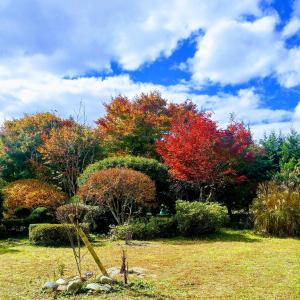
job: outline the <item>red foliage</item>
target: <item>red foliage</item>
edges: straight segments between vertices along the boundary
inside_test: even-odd
[[[221,184],[225,182],[232,181],[240,182],[247,179],[238,173],[236,167],[240,161],[250,159],[250,149],[253,144],[250,131],[246,129],[242,123],[232,121],[226,129],[218,129],[217,124],[211,119],[209,114],[202,113],[200,114],[191,113],[182,117],[178,121],[174,121],[169,133],[164,135],[162,139],[157,144],[157,151],[163,158],[168,166],[169,166],[174,177],[180,180],[189,181],[198,184],[206,183],[213,184]]]

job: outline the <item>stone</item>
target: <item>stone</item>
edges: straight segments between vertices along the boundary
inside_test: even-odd
[[[62,292],[67,291],[67,285],[60,285],[57,287],[57,291],[61,291]]]
[[[114,278],[115,276],[120,274],[120,267],[112,267],[108,269],[107,268],[107,272],[111,278]]]
[[[109,292],[111,290],[111,286],[108,284],[89,283],[88,285],[87,283],[86,289],[98,292]]]
[[[144,275],[145,274],[147,270],[139,267],[133,267],[133,268],[129,270],[129,274],[131,274]]]
[[[92,277],[93,276],[93,272],[86,272],[84,275],[85,278],[87,279]]]
[[[82,280],[78,279],[76,280],[70,281],[67,286],[67,291],[73,293],[71,292],[75,292],[81,289],[83,285],[83,284]]]
[[[65,279],[61,278],[60,278],[56,280],[56,284],[59,285],[66,285],[68,283]]]
[[[113,279],[109,277],[105,276],[101,276],[99,279],[99,282],[102,284],[109,284],[113,283]]]
[[[42,288],[44,290],[53,291],[57,289],[58,285],[56,282],[53,282],[49,281],[47,282],[46,282]]]

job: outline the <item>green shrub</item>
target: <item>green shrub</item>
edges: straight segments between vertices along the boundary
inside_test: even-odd
[[[151,178],[155,182],[158,202],[165,204],[169,206],[171,201],[169,193],[169,183],[170,179],[167,167],[163,164],[154,159],[147,158],[143,157],[139,157],[127,155],[127,156],[110,157],[94,163],[89,165],[79,177],[78,182],[79,186],[80,186],[86,183],[91,174],[95,172],[103,169],[116,168],[127,168],[135,170],[143,173]]]
[[[31,224],[29,227],[29,239],[31,244],[42,246],[70,246],[69,233],[74,241],[77,241],[77,234],[74,225],[68,224]],[[83,225],[82,227],[85,233],[88,234],[88,229],[86,225]]]
[[[152,217],[148,222],[136,221],[134,223],[121,225],[116,226],[112,227],[111,232],[110,232],[113,238],[126,240],[129,237],[136,240],[147,240],[157,238],[165,238],[175,236],[177,235],[177,225],[176,221],[174,217],[166,217],[162,218],[158,217]]]
[[[111,224],[112,225],[116,223],[116,222],[111,213],[109,210],[99,206],[91,206],[87,205],[87,212],[84,217],[83,222],[89,224],[89,227],[92,232],[99,233],[108,233]]]
[[[252,206],[251,210],[254,221],[254,226],[257,232],[264,234],[269,234],[279,236],[294,236],[300,234],[300,188],[291,189],[281,184],[272,181],[261,184],[258,189],[257,196]]]
[[[36,223],[53,223],[54,221],[54,216],[49,212],[48,208],[42,207],[36,207],[31,213],[27,219],[27,220],[29,224]]]
[[[0,239],[3,239],[7,237],[7,233],[6,228],[4,224],[0,224]]]
[[[16,207],[15,213],[15,217],[20,219],[25,218],[26,218],[31,214],[31,210],[29,208],[23,207],[18,207],[17,209]]]
[[[213,233],[226,224],[228,220],[228,216],[227,209],[219,204],[210,202],[190,202],[179,200],[176,203],[176,217],[178,224],[178,229],[180,233],[184,236],[191,236],[196,237],[200,236],[204,234]]]

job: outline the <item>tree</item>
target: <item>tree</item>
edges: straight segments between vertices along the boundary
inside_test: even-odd
[[[4,123],[0,131],[0,164],[1,168],[0,169],[1,175],[5,180],[10,181],[22,178],[26,178],[43,177],[44,173],[43,169],[41,167],[41,155],[37,150],[43,143],[43,139],[49,135],[51,129],[60,127],[63,120],[51,113],[38,113],[33,115],[24,115],[24,117],[4,122]]]
[[[65,203],[67,196],[55,187],[36,179],[22,179],[11,183],[6,186],[3,190],[4,201],[3,205],[5,212],[5,216],[8,218],[13,217],[16,209],[20,207],[27,208],[31,210],[38,207],[45,207],[54,212],[57,207]]]
[[[168,169],[165,165],[154,159],[149,158],[126,155],[127,156],[115,156],[106,158],[89,165],[79,177],[78,180],[78,184],[81,185],[85,184],[89,177],[95,172],[99,170],[111,168],[126,168],[135,170],[143,173],[151,178],[155,182],[157,199],[160,204],[165,204],[171,206],[175,204],[172,200],[170,196],[169,186],[170,182],[170,176],[168,172]]]
[[[106,111],[106,115],[97,121],[98,127],[98,133],[103,141],[106,150],[108,154],[128,154],[152,157],[156,158],[157,154],[155,151],[155,142],[161,138],[162,134],[168,131],[170,127],[171,121],[186,112],[196,110],[194,105],[189,100],[182,104],[168,104],[166,100],[162,98],[159,92],[152,92],[148,94],[142,94],[131,100],[126,97],[120,96],[115,97],[111,102],[105,105]]]
[[[50,172],[52,181],[57,184],[70,196],[75,195],[77,188],[77,178],[87,165],[91,163],[95,158],[99,158],[100,152],[100,146],[92,130],[86,126],[78,124],[72,120],[64,121],[63,126],[59,128],[54,128],[50,131],[49,135],[44,138],[44,144],[38,148],[38,151],[42,156],[43,163]]]
[[[96,203],[101,206],[107,207],[111,212],[118,224],[123,224],[126,222],[130,222],[133,215],[137,213],[144,207],[152,207],[156,204],[155,199],[155,183],[147,176],[140,172],[124,168],[113,168],[111,169],[106,169],[98,171],[92,174],[84,185],[81,186],[78,192],[79,196],[87,203]]]
[[[237,167],[241,161],[251,160],[252,156],[251,147],[253,144],[250,131],[245,128],[243,124],[236,122],[232,119],[226,130],[218,129],[216,123],[211,119],[209,114],[201,113],[185,115],[173,122],[169,133],[164,135],[161,140],[157,142],[157,150],[169,167],[173,176],[177,179],[189,182],[196,185],[200,191],[200,199],[203,199],[203,192],[208,191],[205,196],[209,199],[217,186],[220,187],[230,182],[242,182],[247,178],[242,174],[238,174]]]

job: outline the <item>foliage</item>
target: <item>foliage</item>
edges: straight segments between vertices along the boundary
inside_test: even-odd
[[[31,224],[29,227],[29,240],[32,244],[40,246],[66,246],[70,245],[70,241],[67,232],[69,232],[75,241],[77,237],[77,233],[74,225],[68,224]],[[86,226],[82,226],[85,233],[88,234],[88,229]]]
[[[45,112],[47,113],[39,113],[32,115],[24,115],[24,117],[4,122],[0,132],[1,147],[0,156],[0,164],[1,168],[0,171],[3,178],[8,181],[12,181],[23,178],[43,177],[44,171],[40,164],[41,160],[41,156],[37,150],[43,143],[43,139],[49,135],[51,129],[60,127],[62,124],[62,120],[53,114]]]
[[[176,203],[176,217],[178,224],[178,228],[180,233],[185,236],[192,236],[197,237],[208,233],[212,233],[216,231],[222,227],[226,224],[228,220],[227,209],[219,204],[210,202],[202,203],[204,202],[190,202],[179,200]]]
[[[30,213],[31,215],[31,210],[29,208],[25,207],[17,207],[15,210],[14,214],[16,218],[24,218],[29,217]]]
[[[64,126],[60,128],[54,128],[50,131],[49,135],[44,138],[44,144],[38,148],[39,153],[42,155],[43,161],[50,173],[52,180],[60,186],[64,191],[70,195],[74,195],[77,188],[77,179],[79,175],[87,165],[91,163],[94,159],[99,157],[100,151],[99,144],[92,130],[83,125],[80,125],[71,120],[64,122]]]
[[[84,185],[81,186],[78,193],[86,203],[96,203],[101,206],[106,207],[110,210],[118,224],[130,221],[132,216],[144,207],[151,207],[155,205],[155,183],[146,175],[137,171],[124,168],[112,168],[98,171],[92,174]]]
[[[56,212],[56,216],[57,220],[61,223],[71,223],[69,216],[72,215],[74,216],[74,219],[80,221],[78,222],[82,222],[88,210],[88,209],[85,205],[79,204],[74,204],[70,203],[72,204],[66,204],[61,206],[57,208]]]
[[[1,224],[0,225],[0,239],[3,239],[7,237],[7,233],[5,225]]]
[[[243,124],[232,121],[225,130],[217,128],[216,123],[211,119],[209,114],[202,113],[185,115],[180,119],[173,122],[169,133],[164,135],[162,140],[157,143],[157,150],[171,170],[172,175],[177,179],[190,182],[196,185],[201,189],[200,197],[202,200],[202,187],[209,187],[209,193],[208,198],[212,197],[212,192],[215,187],[220,187],[232,182],[239,183],[245,181],[246,177],[242,174],[238,174],[237,168],[241,161],[246,161],[250,162],[253,156],[251,149],[253,145],[250,131],[245,128]]]
[[[169,183],[170,179],[167,167],[163,164],[154,159],[147,158],[143,157],[138,157],[126,155],[126,156],[113,157],[109,157],[102,160],[96,162],[88,166],[80,176],[78,180],[79,185],[85,184],[89,177],[96,171],[104,169],[113,168],[126,168],[135,170],[143,173],[150,177],[155,183],[157,195],[157,197],[159,204],[163,203],[169,206],[171,201],[170,197],[169,188]]]
[[[5,216],[8,218],[13,217],[17,208],[20,207],[31,209],[39,207],[45,207],[51,210],[55,210],[57,207],[65,202],[67,198],[66,195],[55,188],[55,187],[40,181],[36,179],[21,179],[23,180],[18,180],[9,184],[3,189],[4,201],[3,205],[5,212]]]
[[[171,121],[186,112],[195,110],[195,106],[190,102],[186,102],[182,104],[169,104],[166,100],[162,98],[159,92],[152,92],[148,94],[142,94],[131,100],[120,95],[116,97],[109,103],[105,105],[106,111],[106,115],[97,121],[98,127],[98,133],[101,139],[104,143],[104,147],[109,154],[128,154],[154,157],[158,156],[155,150],[155,142],[161,138],[162,134],[168,131],[170,126]]]
[[[29,224],[38,223],[51,223],[54,221],[54,217],[52,213],[50,212],[48,208],[44,207],[38,207],[34,209],[33,210],[27,219],[27,220]]]
[[[117,225],[112,227],[110,233],[113,238],[126,240],[130,235],[130,238],[137,240],[147,240],[157,238],[163,238],[172,237],[176,236],[178,232],[177,229],[177,223],[174,217],[153,217],[147,222],[138,220],[130,224]]]
[[[116,223],[116,222],[109,210],[103,207],[97,206],[93,206],[87,205],[87,212],[84,218],[84,223],[89,224],[89,227],[91,232],[100,233],[108,233],[110,226]]]
[[[300,191],[299,187],[294,187],[292,188],[280,183],[273,181],[268,182],[262,183],[259,186],[257,198],[255,200],[252,207],[252,211],[254,219],[254,225],[256,230],[261,233],[282,236],[292,236],[300,234]]]

